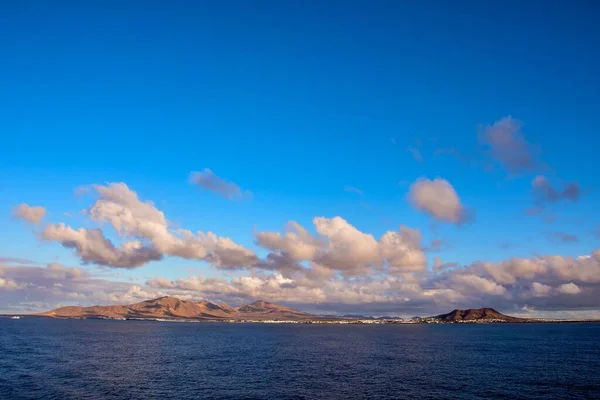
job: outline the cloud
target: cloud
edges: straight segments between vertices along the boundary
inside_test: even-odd
[[[425,178],[421,178],[411,185],[409,192],[409,199],[413,206],[419,210],[441,221],[455,223],[459,223],[464,222],[469,219],[468,212],[462,204],[456,192],[450,183],[444,179],[438,178],[431,180]]]
[[[425,248],[424,247],[424,251],[431,252],[438,252],[442,250],[442,248],[447,247],[448,245],[447,241],[442,239],[437,238],[433,238],[435,239],[432,239],[429,246]]]
[[[324,246],[318,251],[315,261],[330,268],[344,271],[350,274],[360,274],[368,272],[371,266],[377,264],[379,260],[379,253],[376,239],[371,235],[360,231],[340,217],[335,217],[330,219],[322,217],[317,217],[313,220],[317,233],[327,238]]]
[[[537,158],[536,150],[525,138],[522,132],[522,122],[511,117],[507,116],[497,121],[492,125],[485,126],[480,137],[480,143],[484,145],[493,159],[497,162],[507,171],[512,174],[516,174],[534,171],[541,168],[541,163]]]
[[[17,218],[25,221],[31,223],[37,224],[42,221],[46,214],[46,208],[39,206],[30,206],[26,203],[22,203],[13,208],[13,215]]]
[[[73,268],[54,263],[41,267],[30,262],[9,257],[0,258],[7,265],[0,265],[0,304],[7,307],[46,308],[60,304],[88,304],[133,302],[168,294],[190,299],[208,298],[235,304],[261,299],[287,303],[306,310],[320,309],[329,312],[401,313],[432,315],[449,309],[491,306],[502,310],[521,309],[526,306],[543,311],[600,309],[600,251],[577,257],[553,255],[506,259],[498,262],[478,261],[465,265],[445,262],[439,257],[433,258],[430,269],[420,230],[404,226],[376,235],[361,230],[340,216],[313,218],[311,227],[306,228],[291,220],[281,232],[259,232],[255,234],[256,245],[262,248],[261,256],[231,239],[211,232],[196,232],[174,227],[162,211],[152,202],[144,199],[123,183],[90,186],[91,203],[85,213],[98,228],[74,227],[63,223],[47,224],[40,235],[43,240],[59,243],[73,251],[83,263],[125,268],[134,268],[168,256],[208,262],[217,269],[240,270],[225,279],[196,276],[172,280],[156,276],[145,284],[106,280],[83,268]],[[435,180],[418,180],[411,188],[411,199],[435,218],[454,222],[465,208],[449,183],[439,178]]]
[[[534,297],[544,297],[548,296],[552,292],[552,288],[551,286],[542,284],[538,282],[532,282],[531,287],[532,293]]]
[[[344,187],[344,191],[349,192],[355,193],[361,195],[361,196],[365,194],[364,193],[362,190],[355,187],[349,185],[345,185]]]
[[[35,261],[27,259],[12,257],[0,257],[0,264],[5,263],[11,264],[15,263],[22,264],[31,264],[35,265],[36,264],[40,264],[36,261]]]
[[[156,277],[143,284],[107,280],[78,268],[73,268],[58,264],[50,264],[45,267],[21,266],[0,266],[0,303],[5,309],[38,311],[62,305],[75,304],[87,305],[94,304],[131,303],[165,295],[171,295],[196,301],[203,299],[237,305],[260,299],[284,303],[307,311],[346,312],[380,315],[434,315],[454,308],[493,307],[508,313],[525,308],[543,314],[573,310],[580,312],[600,309],[600,251],[595,251],[590,255],[572,258],[557,256],[544,256],[533,258],[514,258],[496,263],[475,262],[468,266],[444,269],[435,274],[425,271],[396,274],[383,274],[357,275],[331,274],[331,269],[311,261],[305,266],[287,271],[248,270],[246,274],[227,279],[193,276],[172,280]],[[398,234],[408,243],[417,238],[414,232],[399,230]],[[441,265],[441,259],[435,263]]]
[[[399,232],[389,231],[382,236],[379,242],[379,249],[381,257],[387,262],[387,267],[392,274],[424,271],[427,261],[421,246],[422,237],[419,231],[402,225]]]
[[[166,294],[164,291],[149,291],[145,288],[125,282],[107,280],[91,274],[78,267],[69,267],[56,263],[51,263],[44,267],[38,266],[20,266],[0,267],[0,279],[6,283],[0,283],[0,309],[5,312],[39,312],[66,305],[122,304],[144,300]],[[10,286],[5,286],[8,281]]]
[[[505,287],[489,279],[480,277],[476,275],[468,274],[470,275],[455,275],[452,280],[453,284],[451,285],[465,293],[469,293],[473,290],[482,293],[500,296],[507,296],[507,291]]]
[[[433,267],[434,271],[441,271],[446,269],[453,268],[458,266],[458,263],[454,262],[448,262],[444,263],[442,258],[440,257],[434,257],[434,263]]]
[[[574,295],[578,294],[582,291],[581,290],[576,284],[572,283],[565,283],[567,284],[563,284],[558,287],[558,291],[563,294]]]
[[[235,243],[230,238],[217,237],[213,234],[210,234],[214,244],[206,258],[207,261],[219,268],[230,269],[237,269],[247,267],[254,265],[258,262],[258,258],[253,251],[247,249],[242,246]]]
[[[248,191],[243,192],[241,188],[236,184],[230,181],[228,181],[216,175],[210,169],[206,168],[202,171],[198,172],[196,171],[191,173],[190,178],[191,183],[200,187],[218,194],[230,200],[240,199],[246,197],[250,197],[252,194]]]
[[[6,291],[21,289],[25,285],[16,283],[14,280],[10,279],[0,278],[0,290],[8,290]]]
[[[388,231],[377,241],[373,235],[361,231],[340,217],[329,218],[321,217],[315,217],[313,221],[318,236],[312,235],[304,228],[294,221],[289,222],[283,235],[276,232],[260,232],[256,234],[256,244],[275,252],[281,252],[278,257],[285,261],[282,265],[288,269],[293,266],[289,261],[311,261],[325,268],[341,272],[348,276],[367,274],[376,269],[385,268],[388,273],[399,273],[421,271],[426,268],[427,261],[421,246],[422,237],[419,231],[402,225],[399,231]]]
[[[150,261],[154,261],[162,259],[161,253],[152,248],[144,246],[140,241],[133,241],[125,242],[120,249],[115,247],[111,241],[105,238],[100,229],[89,229],[81,228],[76,230],[62,223],[58,225],[51,224],[46,227],[42,234],[43,240],[57,241],[67,248],[73,248],[84,263],[90,263],[109,266],[125,268],[132,268],[141,266],[146,264]]]
[[[256,244],[270,250],[280,250],[290,255],[293,260],[310,260],[314,259],[319,249],[325,243],[320,239],[312,235],[304,228],[295,221],[290,221],[285,228],[283,235],[277,232],[260,232],[256,234]]]
[[[418,148],[412,147],[407,148],[407,151],[410,152],[414,160],[420,163],[424,162],[423,161],[423,157],[421,152]]]
[[[555,240],[565,243],[572,243],[580,241],[577,235],[570,234],[563,232],[555,232],[551,234],[550,233],[549,238],[554,241]]]
[[[555,203],[561,201],[566,201],[577,202],[582,194],[578,183],[574,182],[568,183],[561,189],[557,189],[553,187],[545,176],[539,175],[532,180],[532,193],[539,208],[540,208],[549,203]]]
[[[106,239],[102,230],[81,228],[77,230],[63,224],[57,225],[51,224],[46,227],[42,235],[43,239],[60,242],[63,246],[76,249],[83,262],[109,266],[129,268],[141,266],[153,260],[159,260],[164,256],[173,256],[187,259],[204,260],[220,268],[232,269],[246,267],[256,263],[257,259],[253,252],[238,245],[228,238],[220,237],[211,232],[199,232],[195,234],[186,229],[171,229],[167,218],[152,202],[140,200],[136,192],[123,183],[111,183],[106,185],[91,185],[99,197],[86,212],[92,220],[100,224],[109,223],[121,237],[132,239],[124,241],[120,248],[114,245],[110,240]]]

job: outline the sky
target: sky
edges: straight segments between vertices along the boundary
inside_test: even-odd
[[[130,303],[164,295],[193,300],[206,299],[238,305],[262,299],[313,312],[411,316],[445,312],[451,309],[492,306],[508,313],[557,316],[600,315],[600,240],[598,130],[600,103],[600,6],[594,1],[509,1],[504,2],[296,1],[116,2],[4,2],[0,7],[0,133],[0,312],[35,312],[63,305]]]

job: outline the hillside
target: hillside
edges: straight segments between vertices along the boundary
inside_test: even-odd
[[[456,309],[448,313],[435,316],[434,318],[444,322],[457,322],[468,321],[472,322],[479,321],[483,322],[488,321],[523,322],[528,319],[514,317],[503,314],[491,308],[482,308],[478,309]]]
[[[224,304],[217,304],[204,300],[197,302],[188,301],[166,296],[129,305],[79,307],[73,306],[57,308],[39,315],[60,318],[94,318],[161,319],[218,320],[291,320],[314,319],[320,317],[286,307],[263,301],[259,301],[237,308]]]

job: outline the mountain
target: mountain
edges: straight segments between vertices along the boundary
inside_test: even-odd
[[[224,304],[216,304],[206,300],[195,302],[183,300],[173,297],[166,296],[129,305],[80,307],[74,306],[62,307],[39,315],[60,318],[101,318],[152,319],[166,319],[175,320],[179,319],[200,320],[289,320],[318,319],[319,317],[290,308],[263,301],[259,301],[237,308]]]
[[[482,322],[489,321],[520,322],[527,321],[527,319],[519,318],[505,315],[491,308],[482,308],[478,309],[467,309],[463,310],[459,309],[455,309],[449,313],[443,314],[433,317],[434,318],[444,322],[453,322],[468,321],[473,322],[480,321]]]
[[[319,318],[317,316],[306,313],[287,307],[263,301],[256,301],[256,302],[243,306],[237,309],[238,316],[247,317],[250,319],[258,319],[255,317],[263,317],[263,319],[283,319],[287,320]]]

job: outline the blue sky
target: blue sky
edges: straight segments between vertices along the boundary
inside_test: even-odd
[[[22,202],[47,208],[45,223],[65,222],[75,228],[95,225],[79,212],[93,203],[93,195],[76,197],[73,190],[82,185],[124,182],[144,200],[151,200],[173,224],[195,231],[213,231],[263,256],[268,252],[255,245],[254,231],[280,231],[288,219],[297,221],[313,233],[312,218],[340,216],[358,229],[378,237],[403,225],[421,230],[424,245],[437,238],[448,244],[441,252],[430,255],[461,264],[547,254],[570,256],[588,254],[598,246],[598,195],[597,118],[600,107],[600,36],[598,4],[591,1],[428,2],[366,1],[324,2],[62,2],[8,2],[0,7],[1,73],[0,84],[1,184],[0,255],[75,266],[82,262],[72,250],[38,240],[43,226],[25,226],[11,215],[12,208]],[[523,122],[520,132],[545,167],[516,174],[506,170],[483,149],[479,139],[485,129],[508,115]],[[409,186],[422,177],[448,180],[464,205],[475,212],[475,219],[462,225],[440,222],[409,204]],[[109,271],[116,276],[141,282],[158,275],[175,280],[189,275],[192,267],[205,276],[238,277],[243,271],[220,271],[202,261],[169,257],[140,268]],[[556,188],[567,182],[577,182],[582,192],[577,202],[561,201],[547,205],[543,215],[556,220],[549,224],[543,216],[526,216],[532,205],[532,179],[542,173]],[[231,201],[189,183],[190,172],[206,169],[252,193],[251,198]],[[559,232],[578,236],[576,242],[551,241],[548,236]],[[441,152],[452,147],[476,166]],[[418,149],[423,161],[417,161],[408,149]],[[118,242],[117,234],[107,229],[106,236]],[[360,189],[361,194],[343,189],[348,185]]]

